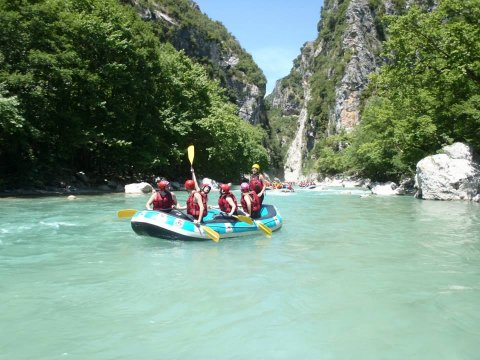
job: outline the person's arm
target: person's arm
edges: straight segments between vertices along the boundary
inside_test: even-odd
[[[246,201],[248,214],[250,217],[252,213],[252,207],[250,195],[248,193],[244,195],[245,203]]]
[[[187,207],[185,204],[184,206],[178,205],[178,202],[177,205],[175,208],[178,210],[183,210],[187,209]]]
[[[259,177],[259,179],[262,183],[263,187],[261,191],[259,192],[258,196],[262,196],[265,191],[266,187],[266,183],[264,178],[263,175],[260,174]]]
[[[151,210],[151,206],[155,198],[156,194],[155,192],[149,199],[146,204],[146,206],[145,204],[147,210]]]
[[[173,203],[172,208],[178,208],[178,203],[175,193],[171,192],[172,199]]]
[[[191,167],[192,177],[193,182],[194,180],[195,185],[195,189],[197,192],[200,191],[200,188],[197,181],[195,173],[193,167]]]
[[[235,204],[232,198],[230,196],[226,198],[227,202],[230,204],[232,210],[231,211],[228,215],[231,216],[235,213],[236,209],[237,206]]]
[[[205,209],[203,204],[202,197],[199,193],[195,193],[194,198],[195,196],[195,200],[196,200],[199,207],[199,217],[198,215],[197,223],[201,223],[201,222],[203,218],[203,214]]]

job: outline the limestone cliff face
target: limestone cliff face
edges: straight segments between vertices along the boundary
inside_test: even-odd
[[[294,135],[290,139],[289,134],[283,134],[282,144],[289,144],[287,153],[284,164],[283,175],[286,181],[295,181],[301,177],[301,166],[303,159],[311,148],[311,142],[315,134],[314,125],[309,121],[307,105],[310,98],[310,89],[309,82],[311,74],[310,69],[316,54],[321,50],[321,46],[317,48],[314,42],[307,42],[304,46],[300,55],[295,61],[295,64],[289,76],[298,80],[289,86],[281,80],[277,81],[276,85],[272,93],[268,99],[271,107],[279,108],[284,116],[293,116],[297,117],[297,127]]]
[[[434,6],[435,0],[410,0],[402,2],[390,0],[325,0],[318,28],[319,34],[316,40],[304,46],[289,75],[278,81],[274,90],[267,98],[270,107],[269,118],[273,128],[282,129],[281,122],[292,116],[297,117],[297,125],[292,133],[280,130],[283,139],[294,139],[280,142],[285,154],[283,165],[286,180],[297,181],[314,171],[305,164],[316,161],[312,151],[319,139],[344,131],[349,131],[361,121],[359,112],[362,93],[368,82],[368,76],[381,65],[380,53],[385,36],[378,17],[384,14],[393,14],[403,11],[414,3],[429,7]]]
[[[122,0],[128,4],[133,6],[143,19],[154,23],[157,27],[160,39],[165,42],[170,42],[176,49],[184,51],[187,56],[204,65],[212,77],[220,82],[220,85],[226,89],[226,93],[230,100],[238,106],[238,115],[252,124],[268,127],[264,100],[266,84],[266,80],[261,70],[253,61],[251,55],[245,52],[235,38],[229,34],[223,25],[210,19],[203,13],[194,1],[186,0],[156,0],[152,1],[140,0]]]
[[[334,110],[329,120],[330,123],[328,129],[333,130],[337,132],[343,129],[350,130],[359,123],[359,116],[360,96],[368,81],[368,75],[376,69],[379,64],[375,55],[379,53],[381,45],[375,26],[374,14],[369,7],[367,0],[355,0],[350,2],[345,17],[346,26],[341,45],[343,51],[351,54],[350,59],[346,62],[344,73],[340,83],[335,85],[335,105]]]

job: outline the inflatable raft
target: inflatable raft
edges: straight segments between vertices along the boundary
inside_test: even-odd
[[[183,213],[177,210],[173,210],[169,213],[150,210],[144,210],[134,214],[131,220],[131,228],[138,234],[172,240],[208,240],[210,239],[204,228],[207,227],[215,231],[219,234],[221,239],[242,236],[261,234],[257,224],[254,223],[250,225],[237,219],[223,216],[219,210],[209,210],[207,215],[204,218],[200,227],[194,224],[190,217]],[[254,222],[262,223],[273,231],[280,229],[282,225],[282,217],[273,205],[263,205],[261,210],[260,217]]]

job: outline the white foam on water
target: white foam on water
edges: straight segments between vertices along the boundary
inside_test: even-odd
[[[59,226],[71,226],[69,227],[77,226],[76,224],[64,222],[47,222],[41,221],[40,224],[43,225],[50,227],[56,228],[57,229],[61,227]]]
[[[468,286],[458,285],[450,285],[446,288],[449,290],[461,291],[468,290],[473,290],[473,288]]]

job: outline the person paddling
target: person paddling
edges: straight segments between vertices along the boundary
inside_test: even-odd
[[[250,176],[249,188],[253,191],[258,195],[260,201],[260,205],[262,205],[265,193],[266,187],[266,182],[263,176],[260,172],[260,165],[256,164],[252,164],[252,173]]]
[[[195,224],[199,224],[203,221],[203,217],[207,215],[207,199],[210,189],[210,185],[204,185],[201,190],[198,185],[193,167],[191,168],[192,176],[192,180],[187,180],[185,183],[185,189],[189,192],[189,196],[187,199],[186,206],[177,207],[182,210],[186,209],[188,215],[192,217]]]
[[[237,201],[234,195],[230,190],[230,184],[220,184],[220,196],[218,202],[218,206],[220,210],[226,215],[230,217],[237,214],[237,207],[238,209]]]
[[[201,195],[205,197],[205,200],[208,205],[208,194],[209,194],[211,190],[211,186],[208,184],[204,184],[200,187],[196,178],[196,176],[193,167],[191,169],[192,174],[192,178],[194,182],[196,191],[201,193]]]
[[[241,196],[241,203],[243,211],[252,218],[256,219],[260,217],[260,211],[261,207],[259,198],[255,191],[251,191],[247,182],[243,182],[240,187],[242,193]]]
[[[156,180],[159,191],[155,192],[149,199],[146,204],[146,209],[151,210],[151,206],[153,205],[153,210],[166,212],[170,212],[174,208],[178,206],[178,201],[177,203],[176,195],[168,190],[169,182],[163,179],[157,178]]]

